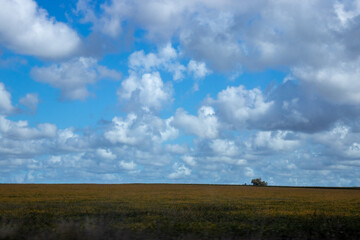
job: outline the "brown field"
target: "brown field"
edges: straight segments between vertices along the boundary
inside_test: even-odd
[[[142,184],[106,185],[84,184],[57,184],[51,185],[31,184],[27,185],[13,184],[0,184],[0,239],[360,239],[360,189],[263,187],[214,185]]]

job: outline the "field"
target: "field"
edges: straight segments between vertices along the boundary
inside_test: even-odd
[[[0,184],[0,239],[360,239],[360,189],[300,188],[209,185],[145,184],[103,185],[85,184],[81,185],[38,185]]]

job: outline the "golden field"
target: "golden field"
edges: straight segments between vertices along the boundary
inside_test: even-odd
[[[360,239],[360,190],[355,188],[310,188],[264,187],[217,185],[148,184],[122,184],[116,185],[98,184],[0,184],[0,239]]]

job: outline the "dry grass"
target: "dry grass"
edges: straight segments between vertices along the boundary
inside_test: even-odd
[[[360,239],[360,189],[332,189],[234,186],[194,185],[133,184],[123,185],[12,185],[2,184],[0,188],[0,239],[157,239]]]

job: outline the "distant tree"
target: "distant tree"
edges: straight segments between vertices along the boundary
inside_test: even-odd
[[[251,182],[253,185],[254,186],[266,186],[268,185],[266,181],[262,181],[261,178],[255,178],[257,179],[252,179]]]

